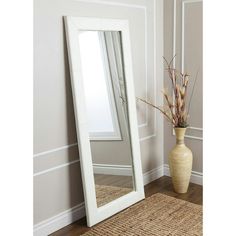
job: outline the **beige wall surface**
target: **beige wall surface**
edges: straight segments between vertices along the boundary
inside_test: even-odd
[[[203,123],[202,118],[202,81],[203,77],[202,72],[202,0],[196,0],[192,1],[186,0],[164,0],[164,55],[169,61],[176,52],[177,57],[175,61],[177,69],[183,69],[190,74],[189,95],[193,85],[196,74],[198,73],[198,76],[192,99],[190,110],[190,116],[189,121],[190,127],[187,132],[186,141],[186,145],[193,151],[193,171],[202,173],[203,169],[202,162],[202,157],[203,153],[202,148]],[[170,124],[166,121],[164,123],[164,163],[168,165],[168,155],[171,149],[175,144],[175,136],[173,135],[173,131]],[[165,74],[164,81],[165,87],[170,87],[169,79],[167,74]]]
[[[135,90],[136,96],[143,97],[160,104],[162,100],[160,93],[163,79],[162,68],[162,34],[158,33],[156,29],[162,29],[162,8],[155,8],[157,1],[153,0],[124,0],[94,1],[97,2],[74,0],[35,0],[34,5],[34,221],[35,225],[56,215],[79,205],[83,200],[83,189],[80,176],[79,159],[72,99],[66,41],[63,23],[63,16],[67,15],[74,16],[101,17],[109,18],[128,19],[130,24],[130,28]],[[162,117],[151,108],[139,103],[137,107],[143,173],[163,165],[163,142]]]

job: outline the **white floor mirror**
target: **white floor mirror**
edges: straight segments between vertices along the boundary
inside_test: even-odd
[[[117,213],[144,198],[143,180],[140,155],[140,150],[136,112],[136,102],[134,90],[129,27],[128,21],[124,20],[77,17],[66,16],[65,20],[69,57],[72,87],[78,143],[85,201],[87,221],[88,226],[92,226],[101,221]]]

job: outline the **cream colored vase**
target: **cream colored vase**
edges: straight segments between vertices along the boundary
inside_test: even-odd
[[[191,173],[193,156],[191,150],[187,147],[186,146],[184,142],[184,137],[186,130],[186,128],[175,128],[176,140],[176,145],[171,151],[169,155],[169,162],[170,172],[174,189],[177,193],[186,193],[188,189]]]

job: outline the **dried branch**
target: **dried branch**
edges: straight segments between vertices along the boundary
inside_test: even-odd
[[[166,98],[167,105],[168,103],[169,110],[171,114],[172,119],[174,120],[174,125],[176,123],[175,114],[174,116],[173,109],[174,105],[171,103],[168,97],[167,92],[166,94],[163,90],[162,93],[163,93],[165,100]]]
[[[174,124],[173,119],[172,121],[171,117],[168,116],[167,112],[166,112],[159,107],[154,105],[147,101],[141,98],[136,97],[138,98],[137,99],[153,107],[154,108],[158,109],[172,124]]]
[[[163,57],[164,60],[167,66],[166,70],[167,70],[170,79],[172,84],[173,98],[173,103],[169,97],[168,94],[164,89],[162,92],[164,96],[166,104],[167,104],[167,110],[166,110],[154,105],[151,103],[141,98],[136,98],[139,100],[153,107],[154,108],[159,110],[168,120],[170,122],[176,127],[188,127],[187,120],[189,116],[189,110],[194,88],[196,83],[196,80],[197,76],[196,76],[193,87],[188,107],[188,112],[186,112],[186,105],[187,91],[189,79],[189,75],[187,73],[181,72],[172,67],[172,64],[176,55],[171,59],[170,63],[167,61],[165,57]]]

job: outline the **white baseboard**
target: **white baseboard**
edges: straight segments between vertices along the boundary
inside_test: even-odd
[[[98,164],[93,164],[93,168],[94,174],[100,174],[115,175],[128,176],[132,176],[132,166],[130,165],[116,165]]]
[[[84,202],[83,202],[74,207],[63,212],[50,218],[35,225],[34,226],[34,236],[46,236],[64,227],[85,216],[85,209]]]
[[[203,174],[199,172],[194,171],[193,170],[190,178],[190,182],[193,183],[200,185],[203,185]],[[164,175],[169,176],[170,176],[170,174],[169,165],[165,164],[164,165]]]
[[[34,236],[46,236],[70,224],[80,219],[85,216],[85,209],[84,202],[72,208],[50,218],[35,225],[34,226]],[[163,166],[161,166],[143,174],[143,178],[144,184],[145,185],[153,181],[154,180],[159,178],[164,175]]]
[[[144,185],[146,185],[151,182],[163,176],[164,174],[163,166],[159,166],[161,167],[158,167],[154,169],[143,174],[143,179]]]

